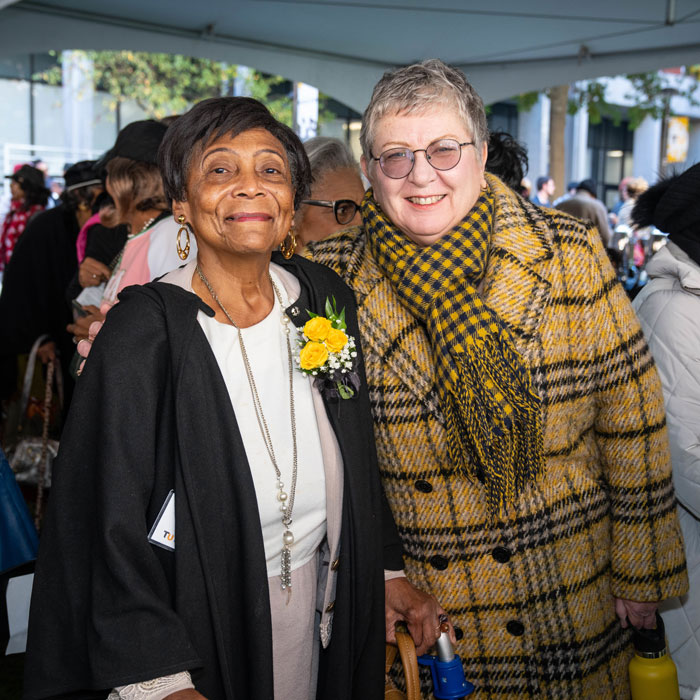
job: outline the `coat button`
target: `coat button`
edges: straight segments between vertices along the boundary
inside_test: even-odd
[[[506,625],[506,629],[511,635],[515,636],[519,636],[523,635],[525,630],[524,625],[520,621],[514,620],[510,620]]]
[[[440,555],[433,555],[429,560],[429,562],[434,569],[442,571],[446,569],[449,565],[449,561],[444,557]]]
[[[417,480],[414,485],[417,490],[424,493],[429,493],[433,491],[433,488],[429,481],[423,480]]]
[[[463,638],[464,634],[463,630],[462,629],[458,627],[454,627],[455,636],[457,640],[461,640]]]
[[[335,601],[331,601],[333,602],[329,603],[325,610],[326,613],[330,613],[333,612],[335,605]]]
[[[509,561],[511,557],[511,552],[506,548],[501,546],[497,546],[492,550],[492,555],[495,560],[500,563],[505,563]]]
[[[337,558],[332,562],[331,566],[331,570],[333,571],[337,571],[339,567],[339,558]]]

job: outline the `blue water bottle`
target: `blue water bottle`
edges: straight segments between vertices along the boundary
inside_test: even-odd
[[[445,619],[441,624],[441,634],[436,644],[437,650],[437,655],[426,654],[418,657],[418,663],[429,667],[432,675],[434,697],[440,700],[457,700],[471,694],[475,690],[474,685],[466,680],[461,660],[454,652],[449,636],[449,626]]]

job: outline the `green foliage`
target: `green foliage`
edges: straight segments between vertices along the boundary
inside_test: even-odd
[[[517,106],[519,112],[529,112],[536,104],[539,98],[540,92],[536,91],[523,93],[515,96],[515,99]]]
[[[111,95],[110,108],[115,109],[120,102],[133,101],[151,118],[158,119],[170,115],[183,113],[199,100],[221,95],[237,76],[237,66],[204,59],[178,55],[123,51],[89,51],[84,54],[92,62],[94,86]],[[292,126],[292,98],[278,89],[286,80],[279,76],[267,76],[257,71],[251,71],[246,78],[246,87],[248,94],[266,105],[278,120]],[[61,85],[62,77],[61,55],[59,64],[34,77],[53,85]],[[320,96],[319,122],[329,121],[335,116],[326,109],[324,96]]]
[[[291,96],[274,91],[274,87],[278,87],[286,81],[283,77],[277,76],[266,76],[254,70],[246,79],[246,87],[248,95],[256,99],[265,104],[277,120],[291,127],[293,119],[293,108]]]
[[[605,97],[606,85],[596,80],[580,83],[575,85],[570,97],[568,107],[568,112],[572,115],[584,107],[588,108],[589,122],[592,124],[598,124],[602,121],[603,117],[610,117],[615,125],[619,125],[622,119],[623,113],[619,106],[610,104],[606,102]]]
[[[669,107],[670,94],[678,95],[687,99],[692,105],[697,106],[698,80],[700,80],[700,65],[688,67],[686,74],[696,79],[691,84],[670,92],[665,81],[659,72],[632,74],[626,76],[631,85],[631,90],[625,97],[632,102],[631,106],[625,108],[607,102],[605,98],[606,83],[598,79],[573,84],[568,105],[568,113],[572,115],[583,108],[587,108],[590,124],[599,124],[605,116],[611,119],[618,126],[626,115],[630,131],[636,129],[648,115],[658,120]],[[529,111],[536,103],[541,92],[529,92],[514,96],[519,111]]]

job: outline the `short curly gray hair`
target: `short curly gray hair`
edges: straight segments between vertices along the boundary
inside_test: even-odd
[[[386,72],[374,88],[370,102],[364,113],[360,135],[360,140],[364,157],[370,159],[376,126],[379,120],[386,115],[400,112],[409,114],[425,111],[438,104],[454,107],[464,122],[475,143],[477,156],[481,159],[482,145],[488,142],[488,131],[485,110],[481,99],[462,72],[438,59],[430,59]]]
[[[305,141],[303,145],[308,157],[311,168],[312,179],[315,183],[325,172],[348,168],[355,170],[360,174],[359,167],[348,147],[339,139],[321,136],[317,136]]]

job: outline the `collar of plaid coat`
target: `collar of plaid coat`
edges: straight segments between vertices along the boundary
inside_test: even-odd
[[[543,463],[543,442],[539,399],[533,388],[529,370],[519,354],[504,323],[482,300],[475,286],[484,275],[494,210],[493,196],[489,190],[483,191],[474,207],[457,226],[432,245],[420,247],[403,235],[384,215],[374,199],[371,188],[363,199],[361,211],[370,249],[378,265],[409,312],[424,323],[433,345],[437,385],[446,425],[450,458],[462,475],[483,479],[487,491],[489,510],[500,515],[507,505],[514,502],[528,483],[541,472]]]

